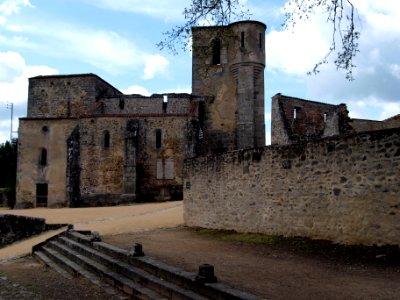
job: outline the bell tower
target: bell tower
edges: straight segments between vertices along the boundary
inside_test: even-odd
[[[193,42],[192,93],[196,96],[210,96],[206,102],[206,113],[204,125],[204,135],[207,146],[208,152],[226,151],[247,148],[260,147],[265,145],[264,102],[265,38],[266,25],[257,21],[241,21],[225,26],[197,27],[192,28]]]

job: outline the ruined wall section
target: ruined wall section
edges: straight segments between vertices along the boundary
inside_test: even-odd
[[[201,101],[201,99],[192,97],[188,94],[155,94],[149,97],[137,95],[125,95],[116,97],[101,99],[105,106],[100,114],[107,115],[135,115],[139,116],[143,115],[172,114],[178,115],[189,114],[195,114],[198,112],[192,109],[196,102]],[[166,96],[167,102],[164,102],[164,96]]]
[[[276,94],[272,99],[272,127],[271,140],[272,144],[283,144],[296,143],[311,140],[316,140],[324,137],[337,135],[349,132],[351,128],[348,124],[347,110],[345,104],[335,105],[312,101],[307,101],[302,99]]]
[[[16,207],[27,207],[36,206],[36,184],[48,184],[48,207],[68,205],[67,200],[66,176],[67,164],[67,146],[66,142],[70,135],[79,122],[75,119],[20,119],[19,131],[17,182],[17,200]],[[46,162],[42,165],[41,158],[41,153],[43,149],[46,151]]]
[[[83,204],[91,205],[102,204],[100,199],[108,194],[120,195],[124,192],[123,188],[124,166],[124,155],[125,143],[124,134],[126,126],[126,119],[106,118],[85,118],[80,120],[80,143],[81,149],[80,153],[81,169],[80,177],[81,181],[80,191]],[[109,137],[108,145],[105,144],[105,137],[107,133]]]
[[[59,118],[78,117],[93,110],[99,109],[98,98],[123,94],[96,75],[92,74],[83,74],[81,75],[65,75],[43,76],[34,77],[29,79],[28,104],[28,118]]]
[[[296,144],[230,152],[220,156],[203,157],[187,160],[185,169],[184,216],[185,225],[219,229],[230,229],[242,232],[255,232],[291,236],[302,236],[318,239],[326,239],[341,243],[373,245],[393,244],[400,245],[400,203],[399,199],[400,185],[400,128],[349,135],[342,138],[337,136],[302,144]]]
[[[161,200],[170,198],[175,199],[182,199],[182,194],[183,178],[182,174],[185,155],[187,148],[186,139],[189,134],[189,120],[185,117],[180,118],[172,116],[167,116],[163,117],[151,117],[140,120],[140,127],[138,143],[138,162],[137,166],[138,186],[138,192],[144,200],[157,199]],[[160,138],[158,145],[157,138],[158,133]]]

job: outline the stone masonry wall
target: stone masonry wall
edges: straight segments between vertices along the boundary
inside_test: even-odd
[[[380,245],[387,244],[400,245],[400,128],[335,137],[331,137],[309,143],[280,146],[272,146],[255,149],[230,152],[220,156],[213,156],[187,160],[185,166],[184,201],[184,219],[186,225],[220,229],[230,229],[242,232],[253,232],[291,236],[302,236],[318,239],[327,239],[335,242],[350,244]]]

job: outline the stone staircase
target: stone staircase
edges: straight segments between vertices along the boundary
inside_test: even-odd
[[[261,299],[251,294],[236,290],[224,284],[217,282],[212,265],[200,265],[198,274],[187,272],[165,264],[150,257],[144,256],[141,244],[134,244],[130,252],[102,242],[98,234],[87,231],[75,231],[70,229],[44,242],[33,247],[32,254],[43,263],[53,268],[65,277],[82,276],[102,288],[109,294],[117,298],[150,299],[254,299]]]

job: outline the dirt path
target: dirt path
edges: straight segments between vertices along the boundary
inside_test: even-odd
[[[76,230],[89,230],[96,231],[103,235],[127,233],[137,231],[143,231],[156,228],[165,228],[178,226],[183,223],[182,210],[182,202],[166,202],[162,203],[140,204],[128,206],[110,207],[88,208],[72,208],[52,209],[44,208],[21,210],[9,210],[1,209],[0,213],[45,218],[47,224],[73,224]],[[33,246],[43,241],[60,232],[60,230],[56,231],[48,232],[25,241],[19,242],[0,250],[0,262],[3,261],[29,254]]]
[[[338,259],[327,259],[293,251],[284,247],[228,241],[222,241],[186,228],[181,227],[172,229],[159,230],[103,237],[104,241],[118,246],[122,248],[129,249],[133,241],[142,243],[146,255],[152,256],[170,264],[192,272],[196,272],[200,264],[207,263],[214,265],[216,275],[220,281],[249,292],[254,293],[268,299],[400,299],[400,291],[398,287],[400,280],[400,267],[388,267],[345,263]]]

